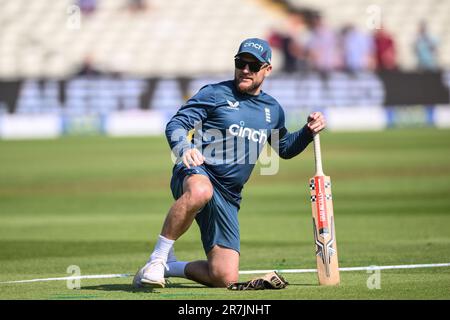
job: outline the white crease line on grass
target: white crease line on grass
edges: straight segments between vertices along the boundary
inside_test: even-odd
[[[341,271],[353,271],[376,270],[401,269],[427,268],[438,267],[450,267],[450,263],[439,263],[437,264],[426,264],[404,265],[382,266],[371,265],[373,266],[359,267],[342,267],[338,269]],[[317,269],[275,269],[267,270],[260,270],[240,271],[239,274],[259,274],[266,273],[274,271],[281,273],[310,273],[317,272]]]
[[[106,274],[102,275],[96,275],[74,276],[63,277],[47,278],[38,279],[22,280],[0,282],[1,284],[25,283],[69,280],[94,279],[119,278],[125,278],[133,276],[133,274]],[[375,265],[363,267],[342,267],[338,269],[341,271],[353,271],[376,270],[403,269],[425,268],[446,267],[450,267],[450,263],[438,263],[436,264],[419,264],[403,265],[381,266],[375,266]],[[276,271],[280,273],[312,273],[317,272],[317,269],[269,269],[265,270],[257,270],[239,271],[239,274],[261,274]]]
[[[113,278],[122,278],[129,277],[132,275],[130,274],[106,274],[102,275],[96,275],[74,276],[62,277],[48,278],[36,279],[24,280],[8,281],[4,282],[0,282],[0,284],[24,283],[37,282],[55,281],[68,280],[90,279],[94,279]]]

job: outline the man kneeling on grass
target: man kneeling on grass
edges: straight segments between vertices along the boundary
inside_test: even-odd
[[[308,116],[307,123],[298,131],[289,133],[285,126],[284,110],[276,100],[261,89],[264,79],[272,72],[271,57],[271,49],[266,41],[253,37],[242,42],[234,58],[235,68],[235,79],[205,86],[182,106],[166,126],[166,135],[173,152],[178,159],[173,169],[173,174],[170,185],[173,195],[176,200],[167,215],[157,242],[148,262],[138,271],[132,283],[137,287],[147,285],[155,287],[165,287],[165,277],[183,277],[211,287],[226,287],[238,281],[240,242],[238,215],[240,207],[242,188],[249,178],[259,155],[267,141],[277,151],[280,157],[288,159],[300,154],[313,139],[313,135],[318,133],[325,128],[325,120],[321,112],[314,112]],[[175,241],[188,230],[194,219],[200,227],[202,244],[208,260],[185,262],[176,260],[173,247]],[[194,140],[188,141],[189,132],[195,128]]]

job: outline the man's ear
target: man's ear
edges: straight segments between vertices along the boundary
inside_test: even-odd
[[[266,67],[265,70],[265,77],[269,76],[271,73],[272,69],[272,65],[270,65]]]

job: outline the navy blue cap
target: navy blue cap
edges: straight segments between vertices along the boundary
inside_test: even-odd
[[[255,57],[261,62],[270,64],[272,56],[272,51],[267,41],[257,38],[251,38],[244,40],[241,44],[235,57],[243,53],[249,53]]]

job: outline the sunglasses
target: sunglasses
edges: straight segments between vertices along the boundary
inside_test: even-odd
[[[248,65],[251,72],[259,72],[265,64],[260,63],[256,61],[252,62],[246,61],[238,57],[236,57],[235,60],[235,66],[236,68],[241,70],[245,68],[246,65]]]

